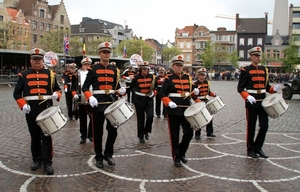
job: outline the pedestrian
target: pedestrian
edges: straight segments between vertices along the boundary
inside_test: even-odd
[[[195,96],[200,99],[200,100],[205,102],[206,104],[208,101],[208,96],[215,97],[217,96],[217,91],[211,92],[210,87],[210,83],[206,78],[206,69],[204,68],[200,68],[197,72],[198,80],[193,85],[199,89],[199,94]],[[212,133],[214,132],[213,127],[213,121],[211,120],[206,126],[206,131],[207,137],[214,137],[216,136]],[[201,129],[200,129],[195,132],[195,136],[196,140],[200,140],[201,133]]]
[[[158,76],[156,76],[155,81],[155,85],[158,95],[156,95],[155,100],[155,110],[157,118],[160,118],[161,112],[161,98],[159,96],[159,92],[165,79],[166,74],[166,70],[162,67],[161,66],[158,70]],[[164,118],[166,118],[166,112],[164,104],[163,107],[162,105],[163,109],[164,110],[162,110]]]
[[[268,116],[266,112],[262,106],[262,101],[266,96],[266,92],[274,93],[281,89],[281,85],[277,84],[273,86],[270,86],[268,76],[268,69],[265,67],[260,65],[261,47],[254,47],[247,51],[251,60],[251,65],[242,68],[241,71],[237,88],[237,90],[245,101],[246,114],[247,132],[246,136],[247,152],[247,156],[254,158],[258,158],[259,156],[265,158],[269,158],[262,149],[268,129]],[[260,128],[254,141],[256,125],[257,118],[258,117],[259,126]]]
[[[139,139],[140,143],[145,143],[145,139],[149,141],[149,135],[152,131],[152,127],[154,110],[154,106],[153,99],[157,93],[157,92],[155,88],[155,75],[149,73],[150,69],[149,65],[147,61],[142,62],[144,63],[138,63],[139,69],[138,74],[135,75],[132,81],[132,87],[134,88],[135,92],[133,100],[133,103],[135,106],[137,117],[137,135]]]
[[[167,113],[168,125],[171,147],[171,152],[175,167],[180,167],[182,166],[181,162],[187,163],[186,154],[190,142],[193,136],[194,131],[191,127],[190,123],[186,119],[184,115],[184,111],[187,110],[185,106],[189,106],[191,97],[187,97],[192,91],[192,80],[190,75],[183,72],[184,58],[180,55],[174,56],[171,60],[172,63],[173,73],[167,75],[159,94],[162,99],[163,103],[167,108]],[[201,102],[195,95],[199,95],[199,89],[195,88],[193,91],[192,98],[197,102]],[[179,142],[180,130],[180,126],[182,126],[183,132],[181,142]]]
[[[31,166],[31,170],[36,170],[42,165],[45,172],[49,175],[54,175],[54,170],[52,166],[53,148],[52,143],[52,139],[51,135],[45,135],[36,121],[37,116],[43,111],[49,107],[53,105],[53,100],[59,101],[61,97],[60,87],[52,71],[44,67],[43,58],[45,51],[39,48],[35,48],[30,51],[30,60],[31,68],[19,74],[19,78],[14,89],[13,96],[21,110],[23,110],[25,114],[26,120],[30,134],[31,138],[31,151],[33,163]],[[47,102],[40,103],[41,101],[47,99]]]
[[[82,144],[86,143],[86,139],[88,138],[93,143],[91,118],[88,106],[86,105],[86,101],[85,97],[82,92],[81,89],[85,80],[89,69],[91,65],[92,61],[90,58],[86,57],[81,60],[81,68],[77,71],[76,75],[72,84],[72,94],[75,101],[76,99],[76,105],[74,106],[78,108],[78,112],[76,109],[76,113],[78,113],[79,121],[80,128],[79,129],[81,136],[80,142],[78,143]],[[87,119],[87,117],[89,117],[89,124]]]
[[[112,44],[108,42],[103,42],[98,45],[98,54],[100,58],[100,62],[95,63],[89,71],[82,87],[82,92],[84,93],[86,100],[88,100],[91,107],[92,107],[91,111],[93,135],[94,149],[95,153],[96,167],[100,168],[104,168],[103,160],[106,160],[109,166],[115,166],[115,162],[112,157],[114,152],[114,144],[117,137],[117,129],[112,126],[108,119],[105,118],[104,113],[105,109],[113,102],[118,99],[116,95],[122,96],[127,92],[125,87],[120,88],[119,79],[120,81],[120,74],[118,69],[115,65],[110,65],[109,61],[111,54],[112,48]],[[104,123],[106,119],[106,129],[108,132],[105,146],[104,153],[102,153],[102,142]],[[92,91],[90,91],[90,87],[92,84]]]
[[[136,73],[136,72],[132,65],[129,65],[127,71],[126,69],[122,75],[122,79],[126,80],[125,81],[126,86],[126,90],[127,100],[129,103],[132,102],[132,98],[135,96],[133,96],[134,94],[134,90],[132,86],[132,80],[134,76]]]

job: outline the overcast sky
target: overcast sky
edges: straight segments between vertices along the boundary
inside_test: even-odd
[[[274,5],[275,0],[179,0],[108,0],[104,1],[100,0],[62,0],[64,1],[71,24],[79,24],[83,17],[89,17],[95,19],[101,19],[123,25],[128,25],[138,37],[155,39],[161,43],[165,43],[169,40],[174,43],[175,29],[178,28],[182,28],[196,24],[205,26],[210,30],[217,30],[218,27],[225,27],[229,30],[235,30],[235,20],[225,19],[216,17],[217,14],[235,16],[238,12],[241,18],[263,18],[265,12],[268,12],[269,21],[273,19]],[[288,5],[300,6],[300,0],[279,0],[282,1],[287,1]],[[61,0],[48,0],[50,5],[54,5],[59,4]],[[269,25],[269,34],[272,34],[272,29]]]

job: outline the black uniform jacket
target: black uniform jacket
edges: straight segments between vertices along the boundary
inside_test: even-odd
[[[92,85],[93,91],[100,90],[109,90],[114,91],[120,88],[120,86],[119,82],[116,82],[118,78],[117,79],[118,74],[119,76],[117,68],[113,65],[109,65],[105,66],[100,63],[99,64],[93,65],[91,69],[88,69],[89,71],[82,87],[82,91],[84,94],[87,100],[93,95],[98,101],[99,102],[114,102],[117,98],[116,93],[104,94],[95,94],[91,93],[89,89],[91,84]],[[97,112],[104,112],[105,110],[110,104],[99,104],[98,106],[92,109],[92,111]]]

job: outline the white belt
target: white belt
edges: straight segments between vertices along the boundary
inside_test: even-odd
[[[113,90],[93,90],[93,94],[110,94],[116,92]]]
[[[25,96],[24,99],[27,100],[41,100],[50,99],[51,97],[51,95],[41,95],[37,96]]]
[[[162,85],[158,85],[158,87],[162,87]]]
[[[247,90],[248,93],[259,94],[266,93],[266,90],[264,89],[260,89],[258,90]]]
[[[190,95],[190,93],[186,92],[184,94],[176,93],[169,93],[169,97],[186,97]]]
[[[135,94],[141,96],[148,96],[149,94],[148,93],[144,93],[138,92],[135,91]]]
[[[199,99],[206,99],[206,96],[200,96],[196,97]]]

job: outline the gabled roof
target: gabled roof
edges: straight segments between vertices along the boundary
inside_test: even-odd
[[[159,50],[162,49],[162,46],[157,40],[153,39],[146,39],[145,42],[150,46],[154,48]]]
[[[267,33],[267,23],[265,18],[239,18],[237,22],[238,22],[237,29],[236,29],[238,33]]]
[[[35,4],[36,6],[37,0],[20,0],[17,4],[16,9],[22,9],[25,16],[32,16],[32,8]]]
[[[282,44],[280,45],[289,45],[289,35],[283,35],[281,36],[280,36],[282,40]],[[270,36],[266,36],[265,40],[265,44],[268,45],[273,45],[272,42],[273,39],[275,35],[274,36],[268,35]]]
[[[22,10],[18,10],[14,8],[10,8],[8,7],[6,8],[7,12],[8,15],[12,21],[17,21],[17,17],[21,16],[19,15],[21,14],[23,16],[22,12],[20,11]],[[26,17],[21,17],[23,18],[23,24],[27,23],[28,25],[28,21],[24,18]]]
[[[188,33],[188,36],[192,36],[194,32],[194,26],[186,26],[182,29],[178,29],[177,27],[176,32],[177,33],[179,33],[179,36],[182,36],[183,33]]]
[[[71,34],[75,34],[79,33],[79,29],[82,28],[86,29],[85,30],[85,32],[80,32],[83,33],[98,33],[110,35],[110,34],[106,29],[106,28],[103,23],[101,23],[97,20],[99,19],[93,19],[86,17],[84,17],[81,23],[76,25],[71,25]]]
[[[51,5],[53,6],[49,6],[51,11],[52,11],[52,18],[55,18],[55,14],[56,14],[58,10],[60,5]]]

